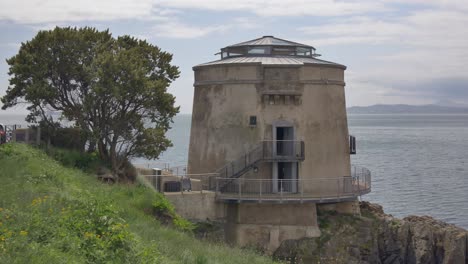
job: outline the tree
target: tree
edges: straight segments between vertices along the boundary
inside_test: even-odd
[[[174,107],[175,97],[166,91],[169,86],[179,75],[178,67],[171,65],[172,55],[145,41],[126,36],[113,38],[108,30],[100,31],[93,28],[63,28],[57,27],[53,30],[41,31],[31,40],[21,45],[19,53],[6,61],[9,65],[10,84],[5,96],[1,98],[4,110],[20,103],[27,103],[30,111],[27,121],[53,124],[57,121],[50,111],[59,111],[62,117],[81,128],[86,135],[91,151],[96,146],[101,158],[109,162],[113,171],[117,173],[122,172],[124,165],[129,158],[134,157],[156,158],[172,144],[164,135],[170,127],[173,117],[179,112],[179,107]]]

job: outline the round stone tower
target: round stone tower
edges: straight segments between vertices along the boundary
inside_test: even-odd
[[[357,196],[370,191],[367,174],[360,179],[355,178],[350,165],[350,150],[345,101],[344,65],[318,59],[314,47],[269,36],[263,37],[222,48],[220,54],[222,59],[192,67],[195,73],[195,88],[189,154],[188,170],[189,174],[218,173],[209,182],[210,189],[216,192],[216,201],[226,203],[228,226],[226,233],[228,239],[242,245],[264,243],[267,239],[268,249],[274,249],[282,240],[319,235],[316,220],[315,204],[357,200]]]

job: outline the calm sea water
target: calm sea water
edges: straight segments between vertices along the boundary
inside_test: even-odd
[[[352,163],[365,166],[372,171],[372,192],[362,198],[383,205],[386,212],[401,217],[411,214],[420,215],[428,215],[468,229],[468,115],[349,115],[349,132],[356,136],[358,141],[358,154],[352,156]]]
[[[386,212],[398,217],[403,217],[409,215],[429,215],[444,221],[468,228],[468,115],[348,115],[349,133],[357,137],[357,154],[352,156],[353,164],[365,166],[372,171],[372,192],[362,197],[363,199],[383,205]],[[191,115],[181,115],[176,118],[172,129],[168,132],[168,136],[175,145],[162,155],[159,161],[148,166],[159,166],[159,162],[167,162],[174,166],[185,164],[187,160],[191,119]],[[0,116],[0,123],[8,123],[5,117]],[[145,160],[138,159],[134,163],[149,163]],[[10,121],[16,120],[10,117]]]

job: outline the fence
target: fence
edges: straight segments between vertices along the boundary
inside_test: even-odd
[[[351,200],[361,195],[371,192],[371,174],[368,169],[361,167],[353,166],[351,172],[351,176],[316,178],[301,177],[300,179],[259,179],[237,178],[224,178],[215,173],[172,175],[142,175],[158,192],[181,192],[190,191],[194,192],[215,191],[218,200],[233,201],[254,201],[258,202],[267,201],[277,202],[292,201],[329,202]]]
[[[214,181],[219,174],[213,173],[206,173],[204,174],[188,174],[178,175],[174,174],[162,175],[142,175],[149,184],[156,190],[160,192],[182,192],[187,191],[192,192],[201,192],[210,190],[210,185],[214,187]]]
[[[216,178],[215,181],[217,195],[218,199],[225,200],[252,201],[274,201],[293,200],[322,201],[337,201],[355,198],[371,191],[371,175],[368,169],[360,167],[353,167],[352,176],[348,176],[328,178],[309,178],[305,177],[298,179],[266,179],[226,178]]]

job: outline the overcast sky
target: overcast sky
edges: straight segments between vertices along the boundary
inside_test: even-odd
[[[92,26],[102,30],[108,28],[115,36],[126,34],[145,39],[167,51],[174,54],[174,64],[180,66],[181,76],[169,89],[175,95],[183,113],[190,113],[192,109],[193,91],[193,65],[218,59],[214,54],[222,47],[266,35],[270,35],[314,46],[323,59],[345,64],[348,68],[345,74],[347,106],[381,104],[419,104],[468,105],[468,0],[364,0],[359,1],[307,0],[140,0],[0,0],[0,96],[4,94],[8,84],[8,67],[5,60],[17,53],[21,43],[33,38],[38,30],[51,29],[56,26]],[[15,108],[14,112],[20,112],[25,110]]]

